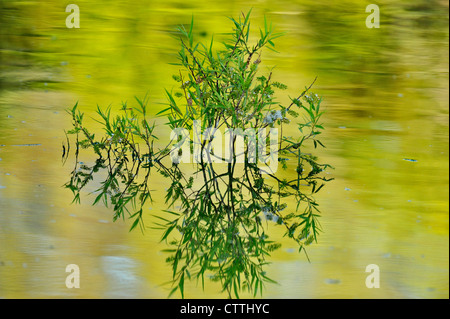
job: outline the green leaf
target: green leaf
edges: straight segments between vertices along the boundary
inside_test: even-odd
[[[96,198],[93,203],[92,205],[96,205],[100,199],[101,199],[104,194],[102,191]]]
[[[175,222],[172,226],[168,227],[164,234],[163,235],[161,240],[160,241],[160,242],[164,241],[173,230],[176,226]]]
[[[171,291],[168,296],[169,299],[174,293],[175,293],[178,288],[178,286],[175,286]]]
[[[183,115],[181,111],[176,104],[175,100],[174,99],[171,94],[166,90],[168,89],[165,89],[165,91],[170,100],[172,109],[174,109],[178,114],[182,116]]]
[[[236,280],[235,278],[233,286],[235,295],[237,299],[240,299],[238,291],[238,287],[236,281]]]
[[[180,278],[179,282],[179,286],[182,298],[183,300],[184,298],[184,275],[185,273],[183,272]]]
[[[169,108],[166,108],[162,110],[155,114],[158,115],[162,114],[171,109],[171,107],[167,107]]]
[[[192,16],[190,26],[189,32],[188,33],[188,37],[190,45],[192,48],[193,42],[193,32],[194,18],[192,14]]]
[[[71,110],[71,113],[74,114],[75,114],[75,112],[78,106],[78,101],[77,101],[74,106]]]
[[[130,228],[129,232],[130,231],[131,232],[139,223],[141,219],[140,217],[137,217]]]

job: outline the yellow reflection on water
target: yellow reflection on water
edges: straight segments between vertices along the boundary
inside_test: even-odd
[[[265,14],[278,30],[287,33],[275,43],[279,54],[268,52],[261,58],[268,70],[275,65],[274,79],[287,83],[291,97],[318,76],[314,91],[324,97],[326,131],[322,139],[327,148],[319,152],[321,160],[336,167],[330,176],[336,178],[317,195],[323,215],[321,222],[323,230],[318,243],[309,247],[310,264],[288,239],[281,239],[283,229],[271,226],[274,238],[280,238],[284,246],[273,254],[268,273],[280,285],[267,285],[264,297],[273,298],[448,298],[449,269],[448,264],[448,3],[443,1],[390,2],[381,6],[381,29],[366,29],[365,1],[297,1],[290,3],[267,1],[258,4],[242,1],[215,3],[203,1],[143,1],[131,4],[121,1],[106,5],[89,1],[78,1],[81,17],[81,29],[67,29],[65,7],[61,1],[10,1],[1,3],[0,98],[0,298],[166,298],[169,289],[162,284],[170,279],[170,268],[164,261],[163,244],[156,245],[161,235],[153,230],[128,232],[130,222],[123,221],[112,222],[112,212],[103,206],[89,206],[93,199],[86,194],[81,205],[70,205],[72,194],[62,187],[69,177],[72,157],[63,167],[61,160],[61,144],[71,119],[63,111],[79,101],[80,108],[92,117],[97,105],[118,107],[121,103],[149,93],[154,115],[165,106],[164,90],[175,87],[170,75],[177,73],[177,67],[167,63],[175,62],[178,45],[173,33],[178,24],[189,23],[193,13],[196,23],[196,37],[207,42],[213,33],[218,41],[232,27],[226,16],[235,16],[253,6],[252,23],[256,32]],[[225,297],[217,284],[207,284],[204,292],[195,282],[185,286],[187,297],[200,298]],[[74,263],[81,267],[81,289],[67,289],[65,266]],[[381,284],[380,289],[367,289],[365,268],[369,263],[380,266]],[[161,210],[163,204],[157,200],[146,211],[146,223],[151,226],[152,214]],[[164,182],[155,175],[152,184],[159,186],[154,199],[163,197]],[[84,152],[84,161],[94,160]],[[298,134],[294,126],[287,134]],[[287,102],[287,96],[279,97],[280,102]]]

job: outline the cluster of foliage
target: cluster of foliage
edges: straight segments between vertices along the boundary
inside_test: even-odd
[[[266,22],[256,43],[250,44],[250,12],[233,21],[234,28],[229,40],[225,41],[223,50],[213,50],[213,38],[209,45],[194,42],[192,21],[189,30],[180,26],[179,74],[172,76],[178,84],[176,92],[167,92],[169,106],[157,115],[166,117],[170,128],[192,130],[194,121],[198,121],[203,129],[253,129],[278,128],[281,133],[278,143],[279,163],[292,179],[281,178],[274,172],[266,171],[256,162],[248,161],[250,147],[244,149],[245,162],[239,164],[235,154],[224,164],[216,165],[210,160],[214,153],[211,147],[212,139],[205,138],[200,141],[201,154],[199,162],[191,165],[171,161],[171,147],[181,139],[171,140],[166,147],[157,148],[161,143],[154,134],[155,125],[150,125],[146,119],[148,99],[138,100],[138,107],[130,108],[124,102],[121,115],[111,116],[110,110],[97,109],[106,134],[99,140],[83,125],[83,114],[75,107],[69,111],[73,120],[73,128],[66,133],[76,135],[76,166],[66,187],[74,191],[74,201],[79,201],[81,189],[100,171],[107,171],[106,178],[99,189],[94,204],[102,201],[114,209],[114,219],[127,216],[134,219],[131,229],[139,225],[143,228],[143,207],[147,201],[152,200],[148,186],[152,168],[170,181],[164,198],[168,208],[159,213],[155,227],[162,230],[162,240],[168,243],[168,260],[173,272],[171,294],[179,290],[183,297],[185,279],[196,279],[204,286],[205,277],[221,283],[223,290],[230,297],[239,297],[240,291],[262,294],[264,282],[274,282],[266,275],[267,256],[282,245],[268,238],[268,219],[277,227],[284,227],[286,235],[298,244],[298,250],[306,252],[304,247],[316,241],[320,230],[318,204],[313,196],[331,179],[325,178],[323,172],[330,165],[319,163],[316,157],[303,151],[306,143],[311,142],[314,148],[324,146],[318,139],[323,128],[320,122],[322,112],[320,108],[321,98],[310,92],[313,83],[284,106],[275,100],[275,91],[287,89],[285,85],[272,80],[272,73],[259,75],[263,48],[274,49],[274,40],[280,36]],[[78,163],[79,148],[91,148],[99,156],[93,166]],[[283,136],[283,127],[287,125],[297,125],[298,137]],[[288,207],[287,201],[296,203],[295,207]],[[235,136],[230,147],[234,149]],[[190,141],[192,150],[196,141]],[[269,135],[257,138],[269,139]],[[297,123],[301,115],[303,120]]]

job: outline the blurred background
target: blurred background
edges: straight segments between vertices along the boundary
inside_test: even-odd
[[[194,15],[196,40],[209,42],[212,34],[218,42],[233,26],[228,16],[235,17],[253,7],[251,21],[255,38],[266,17],[283,36],[275,41],[278,54],[267,50],[262,57],[262,72],[276,66],[273,78],[288,85],[289,89],[277,96],[282,103],[299,93],[318,76],[313,92],[323,96],[325,131],[321,141],[328,147],[319,152],[320,160],[336,167],[329,176],[336,178],[317,195],[322,213],[321,222],[323,230],[318,243],[310,246],[308,252],[311,262],[297,252],[293,243],[281,237],[281,228],[273,227],[273,239],[281,239],[283,246],[271,258],[268,275],[279,283],[266,285],[265,298],[449,298],[449,129],[448,78],[449,2],[436,0],[382,0],[374,2],[380,7],[380,29],[367,29],[365,8],[371,1],[344,0],[252,1],[107,1],[24,1],[0,0],[0,298],[166,298],[170,290],[163,283],[170,280],[170,267],[165,263],[164,244],[156,244],[162,234],[154,230],[128,232],[130,221],[112,222],[112,212],[101,205],[92,207],[93,197],[85,193],[81,205],[71,205],[72,193],[61,186],[69,179],[74,158],[70,157],[64,166],[61,161],[64,129],[70,129],[70,117],[64,110],[77,102],[87,116],[93,116],[97,105],[119,107],[122,101],[134,102],[134,96],[142,97],[148,92],[151,113],[155,114],[165,107],[164,87],[170,91],[176,84],[171,77],[179,71],[175,65],[178,42],[174,36],[177,25],[189,23]],[[225,298],[217,284],[207,284],[204,292],[195,282],[185,286],[187,298]],[[164,207],[157,199],[162,197],[164,185],[155,176],[155,202],[147,208],[145,223],[151,226],[152,216]],[[74,2],[80,7],[80,29],[67,29],[65,7]],[[77,264],[80,268],[80,289],[68,289],[65,285],[67,264]],[[368,289],[365,284],[367,264],[377,264],[380,268],[380,289]],[[92,154],[81,153],[81,160],[93,160]]]

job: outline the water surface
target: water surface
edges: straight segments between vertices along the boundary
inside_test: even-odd
[[[320,152],[320,159],[336,167],[330,176],[336,178],[317,195],[322,213],[321,223],[324,231],[308,251],[311,263],[287,240],[282,239],[283,247],[271,257],[273,262],[268,272],[280,285],[267,285],[265,298],[448,298],[449,292],[448,116],[448,1],[380,1],[381,29],[368,29],[365,25],[367,1],[229,1],[216,3],[209,1],[117,1],[107,5],[77,0],[81,14],[81,29],[67,29],[64,1],[44,1],[1,1],[0,35],[0,298],[165,298],[169,291],[160,284],[170,279],[170,268],[164,263],[163,245],[155,245],[161,234],[150,230],[143,235],[138,231],[128,232],[130,222],[112,222],[111,211],[101,206],[90,207],[93,197],[83,196],[81,205],[70,205],[72,194],[61,186],[69,179],[73,157],[63,167],[61,157],[64,130],[70,127],[70,119],[64,110],[77,102],[87,116],[93,115],[97,105],[118,107],[120,103],[149,93],[152,113],[156,115],[166,101],[163,88],[172,89],[175,84],[171,78],[178,68],[167,63],[175,62],[179,42],[173,37],[177,24],[189,23],[193,13],[197,40],[208,40],[213,33],[219,39],[232,28],[227,16],[235,16],[253,6],[252,26],[262,26],[264,14],[284,36],[275,44],[279,54],[267,52],[261,58],[267,69],[276,66],[274,78],[289,85],[288,94],[294,96],[318,76],[314,91],[324,97],[326,131],[322,139],[327,148]],[[223,297],[218,286],[211,284],[203,291],[193,283],[186,287],[186,296],[197,298]],[[381,286],[378,290],[365,288],[365,266],[377,263],[381,272]],[[81,289],[67,289],[65,267],[69,264],[78,264],[81,272]],[[146,224],[152,224],[151,214],[163,208],[157,201],[146,209]],[[273,228],[274,236],[281,235],[281,229]],[[280,95],[280,102],[286,102],[288,97]],[[83,153],[85,160],[92,160],[89,154]]]

